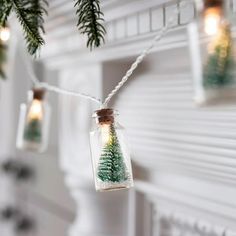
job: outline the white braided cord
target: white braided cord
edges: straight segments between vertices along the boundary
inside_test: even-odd
[[[48,84],[43,82],[41,82],[37,85],[40,86],[41,86],[41,87],[53,92],[61,94],[68,95],[72,96],[79,97],[93,101],[99,104],[100,105],[102,104],[100,100],[97,98],[87,94],[71,91],[67,90],[54,86]]]
[[[36,76],[32,68],[32,65],[29,64],[29,60],[27,59],[25,54],[23,52],[23,55],[25,55],[24,61],[25,61],[26,68],[31,80],[33,83],[35,87],[42,88],[46,89],[46,90],[61,94],[68,95],[72,96],[79,97],[93,101],[97,103],[101,106],[101,101],[97,98],[90,95],[79,92],[76,92],[60,88],[56,86],[54,86],[44,82],[40,82],[38,78]]]

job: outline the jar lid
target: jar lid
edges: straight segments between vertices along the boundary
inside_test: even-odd
[[[32,89],[33,93],[33,99],[42,100],[43,100],[45,94],[45,90],[41,88],[34,88]]]
[[[223,0],[204,0],[204,4],[205,8],[214,7],[223,7]]]
[[[114,116],[117,114],[113,109],[109,108],[103,108],[105,109],[101,109],[96,111],[95,112],[93,116],[95,118],[96,118],[97,123],[102,124],[109,124],[114,123]]]

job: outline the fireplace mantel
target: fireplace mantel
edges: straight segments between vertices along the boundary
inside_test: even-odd
[[[61,119],[60,124],[60,164],[65,173],[66,182],[78,206],[78,215],[69,235],[136,236],[146,236],[165,235],[176,236],[175,232],[185,231],[189,235],[202,235],[200,224],[202,221],[208,225],[204,235],[211,236],[213,229],[217,228],[215,236],[236,236],[236,194],[235,185],[236,181],[235,116],[235,106],[201,109],[194,106],[192,99],[192,81],[187,43],[186,24],[194,18],[194,8],[191,4],[186,8],[182,8],[182,4],[175,1],[150,0],[102,1],[106,20],[107,34],[107,42],[103,47],[92,52],[85,48],[85,40],[76,33],[75,18],[71,9],[71,3],[52,1],[51,6],[53,13],[47,21],[48,36],[47,43],[42,52],[42,60],[49,70],[57,70],[59,85],[70,90],[86,92],[103,99],[120,79],[134,59],[149,43],[161,28],[176,7],[181,7],[181,14],[177,17],[173,28],[157,46],[114,100],[112,105],[119,110],[121,123],[126,128],[137,178],[136,186],[133,191],[107,195],[95,194],[92,179],[88,135],[91,125],[91,115],[96,108],[91,102],[64,96],[59,97]],[[174,215],[183,215],[177,223],[172,221]],[[166,226],[165,233],[159,232],[162,225]],[[193,220],[194,224],[190,227],[186,222]],[[96,218],[103,211],[103,218]],[[105,224],[109,218],[110,225]],[[114,212],[119,209],[117,216]]]

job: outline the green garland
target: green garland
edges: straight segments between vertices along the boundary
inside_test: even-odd
[[[44,33],[44,17],[47,13],[46,9],[48,5],[47,0],[0,0],[0,27],[4,27],[7,23],[10,14],[14,11],[23,29],[25,40],[27,45],[28,51],[31,55],[36,55],[41,46],[45,43],[41,35]],[[76,0],[75,7],[77,8],[76,13],[78,17],[78,28],[82,34],[86,34],[88,38],[87,46],[91,48],[102,46],[101,45],[104,40],[105,30],[102,24],[103,20],[103,14],[100,9],[100,0]]]

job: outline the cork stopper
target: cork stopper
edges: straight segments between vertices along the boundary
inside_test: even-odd
[[[33,99],[42,100],[44,99],[45,91],[44,89],[40,88],[34,88],[32,89],[33,93]]]
[[[115,114],[113,109],[107,108],[105,109],[101,109],[96,111],[95,114],[96,122],[99,124],[110,124],[114,123],[114,116]]]
[[[225,1],[221,0],[204,0],[204,7],[207,8],[216,7],[223,8],[223,2]]]

